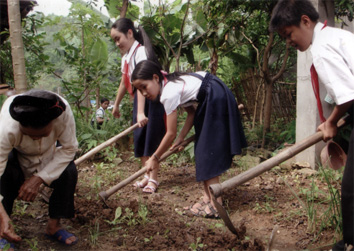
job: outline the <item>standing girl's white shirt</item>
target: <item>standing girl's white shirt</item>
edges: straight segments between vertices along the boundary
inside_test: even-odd
[[[135,65],[139,63],[139,62],[147,59],[146,50],[145,52],[145,47],[141,45],[137,48],[139,44],[139,42],[135,40],[133,44],[127,53],[122,57],[121,64],[121,71],[124,75],[125,74],[124,69],[124,67],[126,61],[129,67],[128,70],[129,70],[128,75],[130,79],[130,77],[135,67]],[[135,56],[134,54],[135,52]]]
[[[199,91],[202,81],[199,79],[191,75],[184,75],[180,77],[183,81],[167,82],[168,83],[163,82],[161,90],[161,94],[160,101],[164,106],[166,115],[172,114],[171,113],[176,110],[178,106],[184,106],[191,101],[197,101],[197,95]],[[205,78],[206,73],[207,72],[195,72]]]

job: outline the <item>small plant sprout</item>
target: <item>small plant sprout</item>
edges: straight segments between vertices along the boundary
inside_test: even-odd
[[[125,211],[125,218],[128,226],[133,226],[138,224],[138,223],[134,216],[134,212],[129,208],[126,208]]]
[[[140,221],[142,225],[144,225],[150,220],[147,217],[149,212],[148,211],[147,206],[143,204],[140,204],[138,214],[141,220]]]
[[[115,214],[115,218],[111,221],[106,220],[106,222],[110,224],[111,225],[116,225],[122,223],[124,219],[122,216],[121,218],[122,214],[122,209],[123,208],[119,207],[117,208],[116,209]]]
[[[37,247],[38,245],[38,240],[35,238],[31,238],[33,239],[25,239],[26,243],[28,244],[30,248],[29,249],[33,251],[39,251],[39,248]],[[4,249],[2,250],[6,250],[8,249]]]
[[[89,228],[90,237],[90,241],[95,247],[97,244],[98,238],[100,234],[99,229],[99,223],[97,219],[95,222],[94,228],[93,226],[92,230],[90,229]]]
[[[148,237],[150,238],[144,238],[144,242],[147,243],[152,241],[153,240],[153,236]]]
[[[205,245],[202,243],[200,243],[201,239],[200,237],[197,237],[196,243],[192,243],[189,245],[189,249],[194,250],[192,251],[196,251],[203,248]]]

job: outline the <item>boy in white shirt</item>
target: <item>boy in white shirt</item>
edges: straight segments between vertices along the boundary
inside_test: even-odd
[[[336,104],[330,116],[326,120],[321,113],[322,107],[318,96],[318,108],[322,122],[317,129],[323,132],[323,140],[326,141],[334,137],[337,133],[337,121],[347,112],[353,114],[354,86],[354,34],[337,28],[327,27],[325,23],[318,22],[319,14],[309,0],[280,0],[273,11],[270,26],[270,31],[277,31],[292,46],[301,51],[306,51],[312,44],[311,51],[313,58],[313,66],[311,70],[312,79],[315,93],[319,93],[317,77],[319,81],[327,91]],[[354,135],[352,129],[349,145],[348,155],[346,165],[343,176],[341,194],[341,201],[343,224],[343,241],[338,242],[333,248],[333,250],[344,250],[346,245],[347,247],[354,245],[354,189],[353,181],[354,177]]]

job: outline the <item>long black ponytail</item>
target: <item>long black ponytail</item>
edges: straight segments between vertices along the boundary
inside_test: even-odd
[[[131,19],[125,18],[120,18],[114,22],[111,29],[115,29],[120,32],[126,35],[130,29],[131,31],[132,29],[134,39],[138,41],[140,44],[144,45],[147,56],[147,59],[156,63],[159,63],[156,55],[153,49],[150,39],[145,31],[141,25],[138,26],[138,31],[134,26],[134,24]]]

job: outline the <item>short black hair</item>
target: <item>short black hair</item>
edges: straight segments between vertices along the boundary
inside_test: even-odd
[[[23,126],[38,129],[42,128],[46,126],[53,120],[60,116],[65,110],[66,106],[63,101],[59,96],[54,93],[46,91],[40,90],[31,90],[15,97],[10,106],[9,111],[12,118],[17,121]]]
[[[100,103],[102,104],[107,101],[109,102],[110,101],[106,98],[101,98]]]
[[[269,29],[271,32],[278,31],[284,27],[289,26],[299,26],[301,21],[301,16],[305,15],[309,17],[312,22],[317,22],[319,18],[319,14],[313,5],[309,0],[279,0],[277,4],[274,8],[272,13],[272,17],[271,17]]]

